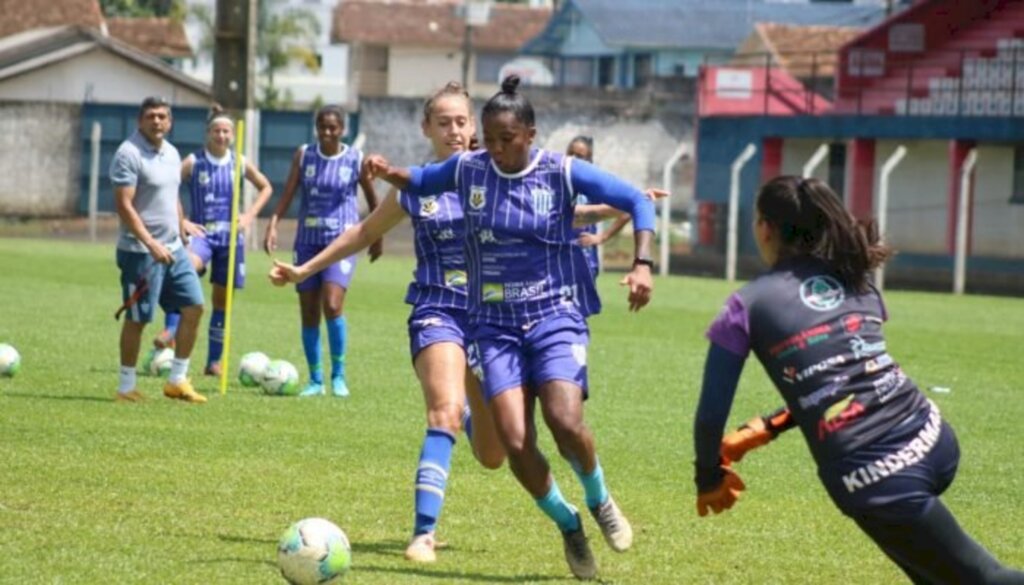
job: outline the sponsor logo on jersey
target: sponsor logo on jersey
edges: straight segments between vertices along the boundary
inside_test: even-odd
[[[873,356],[882,353],[886,351],[886,342],[883,340],[871,344],[858,335],[851,338],[849,342],[853,355],[854,359],[859,359]]]
[[[199,172],[198,177],[198,183],[201,185],[207,185],[210,181],[210,177],[208,172],[204,170]]]
[[[547,284],[546,281],[523,282],[495,283],[484,283],[482,289],[482,298],[483,302],[522,302],[534,299],[542,295]]]
[[[433,238],[438,241],[450,241],[455,239],[456,235],[454,230],[450,228],[444,228],[446,229],[437,230],[432,233]]]
[[[428,318],[418,319],[413,322],[417,327],[426,329],[424,328],[438,327],[444,324],[443,323],[442,319],[438,317],[426,317]]]
[[[823,324],[800,332],[791,336],[769,348],[769,352],[772,356],[781,358],[828,339],[832,330],[831,324]]]
[[[470,190],[469,201],[470,207],[475,210],[481,210],[486,204],[486,187],[484,186],[473,185]]]
[[[208,204],[212,203],[216,201],[216,194],[213,192],[207,192],[207,193],[204,198],[204,202]]]
[[[834,404],[827,409],[819,422],[818,429],[818,439],[823,440],[829,435],[847,426],[854,420],[860,417],[865,411],[865,407],[855,400],[852,394],[844,399]]]
[[[866,362],[865,361],[864,370],[866,374],[872,374],[882,370],[887,367],[893,364],[894,362],[893,358],[888,353],[884,353]],[[884,341],[881,343],[883,352],[885,348]]]
[[[816,374],[823,372],[836,365],[841,365],[846,362],[846,358],[842,355],[834,355],[796,372],[794,367],[788,367],[783,369],[783,380],[789,383],[800,382]]]
[[[939,439],[941,432],[941,417],[934,405],[928,421],[914,439],[900,449],[841,476],[844,486],[848,492],[852,493],[883,480],[888,477],[920,462],[932,449]]]
[[[316,174],[316,165],[310,164],[305,167],[305,174],[306,178],[313,178]]]
[[[338,174],[339,178],[342,183],[347,183],[351,181],[353,172],[351,167],[346,166],[342,166],[338,168]]]
[[[429,196],[420,198],[420,210],[419,215],[424,218],[428,218],[436,215],[440,208],[436,196]]]
[[[496,303],[504,301],[504,286],[500,283],[484,283],[482,287],[482,301],[486,303]]]
[[[822,312],[834,309],[842,304],[845,299],[845,295],[842,284],[835,278],[825,275],[819,275],[804,280],[800,286],[800,298],[804,305],[813,310]]]
[[[863,322],[863,316],[859,314],[852,314],[846,316],[842,319],[844,330],[849,333],[855,333],[860,330]]]
[[[491,229],[481,229],[478,233],[478,239],[481,244],[497,244],[498,240]]]
[[[798,402],[801,408],[805,410],[815,407],[823,401],[837,394],[845,385],[849,380],[848,376],[842,375],[835,377],[830,383],[816,390],[809,395],[798,398]]]
[[[554,193],[548,187],[537,187],[530,190],[533,208],[536,213],[542,215],[546,215],[550,213],[553,207]]]
[[[466,272],[461,270],[447,270],[444,274],[444,278],[446,286],[453,287],[462,287],[466,286],[468,281]]]
[[[872,382],[875,392],[881,403],[887,402],[904,384],[907,380],[906,376],[899,367],[891,370]]]

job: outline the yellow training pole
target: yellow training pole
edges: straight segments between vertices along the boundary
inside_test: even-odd
[[[245,126],[244,120],[238,120],[236,124],[234,173],[232,185],[232,199],[230,225],[228,274],[227,279],[223,350],[221,362],[220,395],[226,395],[228,374],[231,369],[230,352],[233,295],[235,279],[235,264],[237,249],[239,202],[244,180],[244,168],[242,160]]]

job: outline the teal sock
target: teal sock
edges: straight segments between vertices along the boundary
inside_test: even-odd
[[[345,378],[345,357],[347,341],[347,322],[343,315],[336,318],[327,320],[326,323],[330,352],[331,366],[331,373],[332,379]]]
[[[574,531],[580,529],[580,523],[577,510],[565,500],[556,482],[552,478],[552,484],[550,489],[544,497],[536,499],[535,501],[542,511],[555,522],[561,531],[566,532]]]
[[[597,461],[594,470],[589,474],[584,474],[580,466],[576,462],[572,465],[577,476],[585,491],[585,500],[588,508],[594,508],[606,502],[609,496],[607,488],[604,480],[603,471],[599,461]]]
[[[319,327],[302,327],[302,341],[305,354],[310,372],[310,378],[311,382],[322,385],[323,383],[323,374],[320,339],[320,332]]]

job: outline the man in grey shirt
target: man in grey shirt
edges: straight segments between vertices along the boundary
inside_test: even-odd
[[[181,320],[175,341],[175,354],[169,378],[163,390],[165,396],[194,403],[206,403],[206,398],[195,391],[187,377],[189,358],[194,345],[204,302],[201,284],[182,241],[181,230],[183,217],[179,197],[181,160],[177,149],[164,139],[173,124],[170,106],[164,99],[150,97],[142,102],[138,120],[138,130],[120,145],[110,165],[110,177],[114,187],[115,204],[120,220],[120,234],[117,246],[117,255],[126,318],[121,329],[120,346],[121,365],[117,401],[136,402],[145,399],[136,387],[136,367],[143,329],[152,319],[157,303],[166,311],[180,310]]]

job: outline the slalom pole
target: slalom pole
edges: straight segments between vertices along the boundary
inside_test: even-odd
[[[239,212],[239,202],[244,180],[244,167],[242,159],[245,133],[245,122],[242,118],[236,121],[234,173],[232,183],[232,199],[230,225],[228,271],[227,280],[223,348],[221,361],[220,394],[225,396],[227,389],[228,373],[230,369],[230,347],[232,319],[233,293],[235,286],[235,263],[237,255],[238,222]]]

